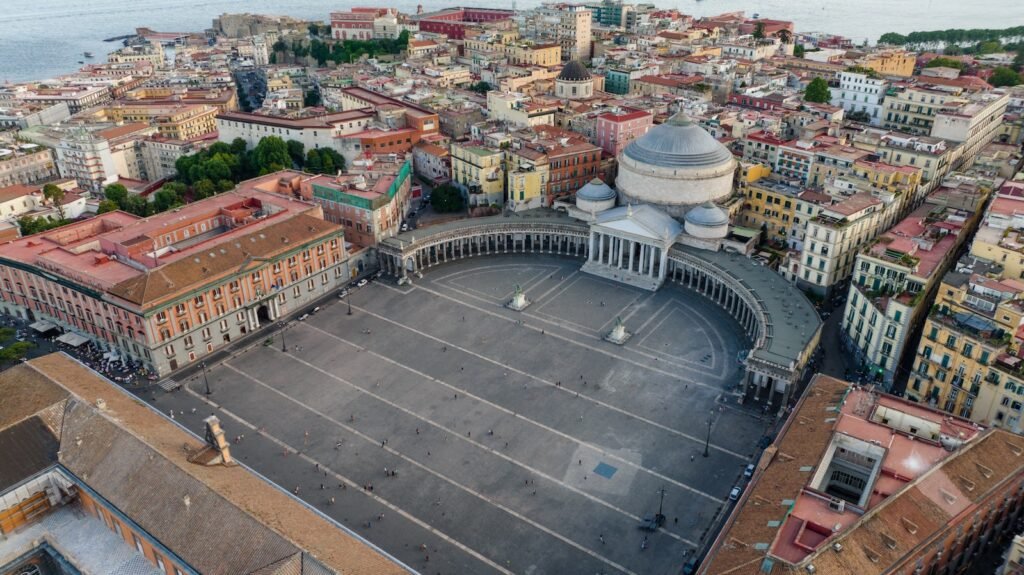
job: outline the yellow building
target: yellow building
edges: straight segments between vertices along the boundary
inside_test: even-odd
[[[503,151],[478,145],[462,143],[452,143],[451,150],[452,182],[467,194],[469,199],[470,207],[496,204],[500,206],[504,199],[505,176]]]
[[[746,196],[739,220],[743,226],[763,230],[766,239],[787,246],[791,231],[795,225],[796,209],[798,198],[803,189],[769,178],[761,178],[742,185]]]
[[[874,70],[883,75],[909,77],[913,75],[916,58],[914,54],[910,52],[902,50],[887,50],[879,52],[873,53],[856,60],[857,65]]]
[[[215,106],[197,105],[177,105],[122,102],[111,105],[103,111],[109,120],[127,123],[140,122],[149,124],[157,128],[160,135],[170,139],[188,140],[211,133],[216,131],[216,117],[218,110]]]
[[[547,184],[550,178],[548,155],[528,147],[523,147],[510,153],[508,159],[507,188],[506,204],[516,211],[542,207],[547,193]]]
[[[492,53],[504,55],[508,60],[509,64],[520,65],[553,66],[561,64],[562,46],[557,43],[539,44],[527,41],[520,41],[518,32],[513,30],[488,30],[479,34],[465,37],[464,46],[466,54],[471,57],[477,55]]]
[[[1024,318],[1024,301],[1020,300],[1024,284],[1014,280],[1000,280],[1000,269],[987,262],[975,261],[971,268],[963,268],[947,274],[940,285],[936,301],[925,323],[907,388],[908,397],[983,424],[1021,431],[1021,412],[1024,405],[1024,373],[1021,369],[1022,360],[1016,356],[1021,342],[1015,336]]]

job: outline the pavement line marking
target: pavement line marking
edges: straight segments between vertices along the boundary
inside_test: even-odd
[[[464,436],[459,432],[448,428],[349,381],[339,376],[333,374],[290,353],[289,358],[305,365],[349,387],[373,398],[430,426],[435,427],[466,442],[554,483],[638,522],[640,517],[566,483],[503,453]],[[665,534],[684,543],[697,547],[695,542],[661,528]],[[410,369],[402,365],[382,357],[386,361],[423,377],[430,377]],[[692,488],[687,487],[690,491],[709,497],[716,502],[724,504],[724,500],[720,500]],[[568,439],[607,455],[589,444],[570,438]],[[516,417],[524,420],[532,423],[532,421],[522,417]],[[436,380],[450,388],[454,387]],[[370,350],[369,354],[378,355]],[[467,397],[475,397],[467,393]]]
[[[309,328],[315,330],[355,348],[401,368],[427,380],[435,382],[447,388],[464,394],[483,404],[522,420],[548,432],[561,437],[579,445],[587,447],[609,458],[619,461],[625,466],[631,467],[673,484],[680,488],[705,497],[717,503],[724,503],[725,501],[705,492],[696,489],[686,484],[635,463],[609,452],[598,446],[589,443],[495,403],[427,374],[410,367],[313,325],[307,324]],[[560,387],[549,384],[557,389],[565,389]],[[712,444],[710,445],[717,449],[722,449]]]
[[[249,427],[260,436],[283,448],[293,451],[298,457],[319,465],[321,469],[329,471],[332,476],[352,487],[355,493],[362,493],[452,545],[485,563],[506,575],[516,575],[469,547],[385,499],[371,492],[366,491],[357,483],[335,471],[323,463],[308,456],[300,450],[270,434],[252,423],[210,399],[199,394],[187,386],[183,386],[188,393],[198,399],[216,407],[221,411],[244,425]],[[221,365],[238,373],[244,377],[256,381],[252,377],[223,362]],[[309,505],[316,508],[316,504],[308,500],[303,499]],[[286,487],[274,482],[283,490],[288,491]]]
[[[360,306],[358,309],[366,314],[401,328],[446,345],[487,362],[498,366],[568,393],[574,393],[566,388],[555,386],[555,383],[523,371],[507,364],[502,363],[457,345],[380,315]],[[705,441],[699,438],[610,404],[580,393],[580,397],[592,402],[605,408],[638,420],[678,436],[697,443]],[[711,443],[711,447],[719,451],[744,460],[750,459],[749,457]],[[623,358],[619,359],[650,369],[671,377],[676,377],[669,373]],[[724,393],[722,389],[698,383],[718,393]],[[324,333],[330,333],[318,328],[310,326]]]
[[[550,293],[560,288],[564,284],[568,282],[570,283],[575,281],[575,277],[579,272],[577,269],[567,276],[563,276],[556,284],[543,293],[536,296],[535,300],[544,301]],[[565,271],[561,268],[558,268],[558,271]]]
[[[721,388],[709,385],[698,380],[697,377],[706,377],[705,373],[693,373],[694,369],[674,364],[681,370],[688,373],[684,374],[670,372],[656,368],[650,363],[643,363],[616,353],[609,352],[599,347],[584,346],[584,344],[553,331],[545,332],[578,347],[585,347],[591,351],[605,355],[641,368],[653,371],[682,382],[704,387],[716,392],[723,392]],[[504,320],[510,322],[514,322],[512,318],[482,307],[470,304],[434,290],[420,285],[419,289],[431,294]],[[566,331],[577,334],[588,339],[603,342],[602,338],[528,312],[523,312],[524,315]],[[626,350],[654,361],[657,356],[631,348]],[[524,323],[521,327],[539,331],[536,327]],[[480,299],[470,294],[464,294],[471,298]],[[360,308],[369,313],[373,314],[365,308]]]
[[[544,526],[468,487],[426,466],[398,451],[385,445],[381,448],[412,465],[465,492],[470,494],[500,510],[569,545],[618,570],[631,575],[639,575],[625,567],[588,549],[566,537]],[[244,372],[225,362],[224,366],[248,378],[259,385],[306,409],[312,413],[365,440],[376,447],[378,442],[359,431],[312,407],[280,391],[257,378]]]

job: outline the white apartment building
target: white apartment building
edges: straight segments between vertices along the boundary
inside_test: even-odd
[[[585,62],[590,61],[592,45],[592,11],[584,6],[568,4],[564,6],[561,10],[557,34],[558,41],[561,46],[562,58],[566,60],[579,60]]]
[[[886,80],[872,78],[865,74],[845,71],[839,74],[840,86],[838,90],[832,90],[832,105],[842,107],[847,113],[845,117],[849,118],[853,114],[855,119],[859,116],[868,118],[867,122],[874,126],[880,126],[884,115],[883,102],[888,84]]]
[[[881,200],[864,191],[829,205],[818,206],[816,215],[808,219],[799,260],[791,271],[798,286],[805,290],[821,295],[828,295],[837,283],[849,277],[858,251],[865,243],[877,236],[885,205]]]

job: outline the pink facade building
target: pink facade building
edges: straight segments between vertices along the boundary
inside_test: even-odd
[[[653,116],[649,112],[630,108],[623,108],[617,111],[605,113],[597,117],[595,126],[596,138],[595,144],[599,146],[605,152],[616,157],[628,144],[638,137],[643,135],[653,126]]]

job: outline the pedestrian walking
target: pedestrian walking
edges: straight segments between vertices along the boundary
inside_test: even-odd
[[[599,537],[600,542],[603,544],[605,544],[605,541],[603,537],[603,534],[600,534]]]
[[[335,496],[334,498],[333,496],[329,498],[329,505],[334,505],[335,501]]]

